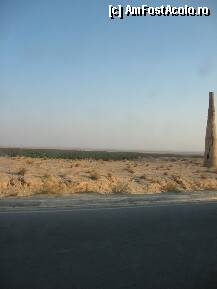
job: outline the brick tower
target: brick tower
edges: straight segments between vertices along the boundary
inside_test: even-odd
[[[204,162],[204,166],[209,167],[217,167],[217,145],[216,132],[215,115],[214,96],[214,92],[209,92],[209,104],[208,115],[206,131],[205,146]]]

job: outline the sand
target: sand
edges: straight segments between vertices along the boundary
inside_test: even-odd
[[[189,192],[207,190],[217,190],[217,170],[203,167],[202,163],[202,158],[195,158],[185,157],[181,158],[171,157],[148,157],[133,161],[124,160],[120,161],[81,160],[48,159],[38,158],[16,157],[0,157],[0,197],[15,196],[29,196],[41,194],[45,194],[63,196],[79,193],[84,193],[117,194],[121,193],[136,194],[145,194],[167,192]]]

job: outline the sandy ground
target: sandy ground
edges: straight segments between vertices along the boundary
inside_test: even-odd
[[[217,190],[217,170],[203,167],[202,162],[202,158],[189,158],[185,157],[181,158],[172,157],[168,158],[163,157],[159,158],[151,157],[133,161],[71,160],[16,157],[0,157],[0,197],[13,196],[29,196],[39,194],[68,195],[76,193],[85,193],[92,192],[104,194],[114,194],[121,193],[140,194],[170,192],[188,192],[206,190]]]

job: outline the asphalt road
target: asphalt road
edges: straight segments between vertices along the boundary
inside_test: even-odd
[[[167,205],[161,206],[157,205],[131,208],[97,209],[84,209],[58,210],[53,209],[33,211],[0,211],[0,289],[69,289],[126,289],[131,288],[152,289],[202,289],[217,288],[217,203],[203,204]]]

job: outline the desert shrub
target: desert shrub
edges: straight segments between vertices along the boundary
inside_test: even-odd
[[[148,181],[153,181],[153,177],[145,174],[144,174],[140,176],[140,179]]]
[[[90,174],[91,181],[92,180],[99,180],[100,178],[100,177],[99,173],[95,171],[91,171]]]
[[[51,178],[53,176],[48,173],[45,173],[43,177],[45,179]]]
[[[24,176],[26,174],[27,170],[26,168],[23,168],[19,169],[20,170],[16,173],[20,176]]]
[[[194,171],[192,172],[194,173],[201,173],[201,170],[196,170]]]
[[[128,172],[132,174],[135,173],[135,170],[131,167],[127,169]]]
[[[144,174],[140,176],[140,179],[147,180],[147,175]]]
[[[59,177],[62,178],[66,178],[67,177],[67,173],[63,172],[61,172],[60,174],[59,172]]]
[[[126,171],[132,174],[136,172],[135,171],[132,166],[131,164],[130,165],[129,163],[125,169]]]
[[[118,182],[112,186],[112,193],[116,194],[121,193],[128,193],[130,189],[129,184],[128,182],[124,181],[120,181]]]
[[[170,182],[172,183],[168,183],[165,187],[164,185],[164,191],[169,192],[180,192],[181,190],[180,186],[176,183],[174,182]]]
[[[107,178],[110,179],[112,178],[112,174],[110,172],[107,174]]]
[[[207,175],[203,174],[201,174],[200,177],[202,179],[207,179],[209,177]]]

